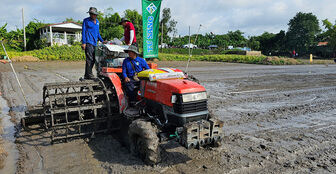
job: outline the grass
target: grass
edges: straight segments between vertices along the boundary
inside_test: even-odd
[[[164,49],[159,49],[160,54],[161,53],[168,54],[180,54],[189,55],[189,49],[187,48],[162,48]],[[192,49],[192,54],[195,55],[206,55],[215,54],[220,52],[220,50],[216,50],[200,49]]]
[[[333,60],[328,59],[330,60],[326,59],[313,59],[313,63],[312,64],[335,64],[334,60],[332,59]],[[309,59],[298,59],[301,61],[305,64],[311,64],[310,61]]]
[[[232,55],[229,54],[225,55],[195,55],[191,57],[191,60],[196,61],[201,61],[222,62],[241,63],[254,64],[275,65],[293,65],[304,64],[300,61],[295,59],[289,58],[270,57],[264,56],[256,56],[236,55]],[[167,54],[161,53],[159,54],[159,58],[160,60],[169,61],[184,61],[188,60],[189,56],[185,55],[171,54]]]
[[[10,59],[15,62],[35,62],[40,61],[40,59],[36,57],[32,56],[17,56]]]
[[[265,64],[274,65],[297,65],[302,64],[304,63],[300,60],[295,59],[291,58],[274,57],[273,57],[267,57],[265,61]]]
[[[73,60],[71,61],[80,60],[85,60],[85,56],[84,52],[81,48],[80,46],[69,46],[63,45],[65,46],[59,46],[47,47],[43,49],[37,50],[28,51],[24,52],[10,51],[7,52],[9,57],[14,61],[28,61],[49,60]],[[0,55],[1,57],[5,56],[4,50],[0,51]]]
[[[232,54],[224,54],[220,52],[216,53],[209,50],[199,50],[195,49],[193,53],[197,53],[191,57],[191,60],[198,61],[223,62],[242,63],[253,64],[276,65],[287,65],[310,64],[309,59],[298,59],[278,57],[259,56],[255,56]],[[59,46],[47,47],[43,49],[24,52],[8,51],[10,58],[14,61],[34,61],[57,60],[76,61],[85,60],[85,56],[84,52],[79,45],[74,46]],[[187,61],[190,55],[184,54],[188,49],[164,49],[165,53],[159,53],[159,60],[172,61]],[[333,60],[314,60],[313,64],[334,64]],[[2,57],[6,54],[2,51],[0,51],[0,56]]]
[[[203,49],[197,48],[199,49],[192,49],[192,54],[195,55],[207,55],[224,54],[233,54],[244,55],[245,53],[246,52],[238,49],[227,50],[215,49],[211,50],[207,49]],[[189,49],[187,48],[162,48],[164,49],[159,49],[160,54],[161,53],[168,54],[178,54],[189,55]]]

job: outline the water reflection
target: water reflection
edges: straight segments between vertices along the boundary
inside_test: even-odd
[[[4,100],[1,96],[0,98],[0,110],[1,126],[3,130],[3,134],[1,136],[3,140],[2,143],[3,146],[8,155],[5,162],[5,167],[2,169],[0,169],[0,173],[15,173],[16,171],[16,163],[18,159],[19,155],[15,142],[15,136],[14,136],[16,131],[14,125],[10,120],[9,112],[11,111],[20,112],[24,112],[27,108],[23,106],[11,107],[13,108],[8,107],[6,100]]]

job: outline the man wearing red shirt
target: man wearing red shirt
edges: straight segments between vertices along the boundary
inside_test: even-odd
[[[136,39],[136,35],[134,26],[127,18],[123,18],[122,17],[121,22],[118,23],[124,27],[124,36],[119,40],[124,41],[125,41],[126,45],[133,45],[137,46]]]

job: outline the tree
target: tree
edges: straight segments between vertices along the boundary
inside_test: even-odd
[[[182,37],[180,34],[178,37],[174,37],[170,43],[168,43],[172,46],[178,47],[182,47],[183,45],[188,43],[188,37],[190,36],[186,36]]]
[[[3,40],[5,38],[7,31],[6,29],[7,23],[5,24],[1,27],[0,28],[0,40]]]
[[[227,48],[230,44],[230,36],[228,34],[225,34],[221,35],[211,35],[210,42],[210,44],[206,46],[209,47],[207,46],[213,45],[217,45],[218,47]]]
[[[170,8],[164,8],[162,11],[162,15],[159,28],[159,36],[161,41],[162,31],[162,24],[163,26],[163,41],[164,43],[168,43],[170,39],[169,35],[167,35],[173,33],[171,34],[175,35],[177,31],[176,27],[177,23],[178,22],[173,19],[171,19],[171,13]]]
[[[207,33],[203,36],[204,35],[198,35],[198,39],[196,45],[198,45],[199,48],[208,48],[208,46],[210,46],[213,40],[212,38],[214,38],[214,35],[209,34],[211,33]]]
[[[6,38],[8,46],[13,49],[20,51],[22,51],[24,46],[23,39],[23,30],[17,29],[16,31],[14,30],[7,33]]]
[[[243,35],[244,33],[239,30],[235,31],[230,31],[227,33],[229,45],[231,46],[238,47],[242,47],[246,46],[246,41],[247,41],[245,37]]]
[[[143,28],[142,23],[143,25],[142,16],[135,10],[131,10],[127,9],[129,10],[125,10],[124,15],[125,13],[125,17],[127,17],[133,24],[135,28],[136,32],[136,37],[139,49],[140,48],[142,48],[143,44]]]
[[[273,53],[271,53],[273,50],[273,43],[274,39],[273,39],[275,36],[275,34],[267,32],[264,32],[263,34],[257,37],[257,39],[260,43],[260,50],[261,50],[263,54],[268,55]]]
[[[335,53],[336,49],[336,24],[333,24],[326,19],[322,21],[324,26],[326,30],[323,34],[326,40],[327,42],[328,40],[328,45]]]
[[[39,49],[43,47],[44,45],[44,43],[40,43],[44,41],[40,39],[40,35],[38,31],[41,27],[45,26],[47,24],[42,23],[42,22],[37,20],[37,19],[32,20],[34,21],[29,22],[27,26],[26,27],[27,44],[27,48],[28,50]]]
[[[100,33],[101,35],[104,40],[111,40],[115,38],[120,38],[123,36],[124,32],[123,26],[118,24],[121,20],[121,19],[120,15],[116,12],[114,12],[113,7],[112,9],[111,7],[104,10],[104,13],[100,11],[98,12],[97,19],[99,20],[100,24]],[[129,9],[124,11],[124,17],[128,18],[134,25],[136,32],[136,34],[137,42],[140,49],[142,46],[142,16],[135,10],[129,10]],[[71,21],[72,19],[73,18],[68,19],[67,17],[67,20]]]
[[[317,44],[316,38],[317,36],[320,32],[319,22],[316,16],[311,13],[306,13],[298,12],[295,17],[290,20],[288,24],[289,28],[287,34],[287,41],[289,48],[289,49],[294,50],[302,54],[308,53],[309,48]]]
[[[251,38],[250,36],[247,42],[247,46],[251,48],[253,50],[259,50],[260,48],[260,42],[258,41],[256,36],[252,36]]]
[[[287,50],[287,40],[286,32],[283,30],[280,31],[280,32],[275,35],[274,40],[273,40],[275,44],[275,48],[277,52],[286,52],[284,51],[288,50],[286,51],[291,50],[289,49]]]
[[[71,18],[67,18],[63,21],[64,23],[67,22],[74,22],[80,24],[82,24],[82,21],[80,20],[75,21],[72,17]]]
[[[111,40],[115,38],[121,38],[123,34],[123,30],[122,26],[121,26],[117,23],[120,22],[121,18],[118,13],[113,13],[113,9],[111,8],[109,8],[105,10],[105,15],[102,13],[99,14],[98,19],[100,22],[100,33],[103,39],[107,40]]]
[[[260,44],[260,48],[259,49],[263,54],[268,55],[282,56],[286,56],[288,55],[286,35],[285,31],[281,30],[280,32],[276,34],[267,32],[265,32],[261,35],[256,37],[256,42],[257,40]]]

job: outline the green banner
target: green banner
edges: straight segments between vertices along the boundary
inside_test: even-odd
[[[159,37],[158,39],[159,33],[159,20],[160,14],[161,0],[142,0],[142,6],[143,26],[143,57],[146,58],[157,58],[158,56],[158,47]]]

